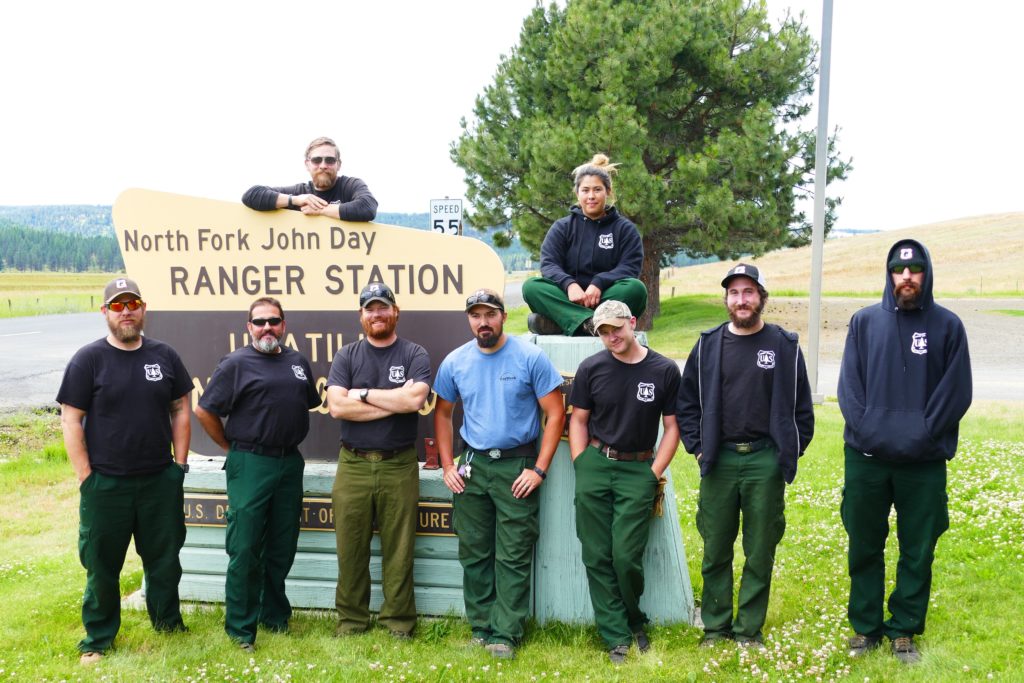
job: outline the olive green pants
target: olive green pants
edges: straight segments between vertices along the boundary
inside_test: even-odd
[[[80,485],[79,557],[87,575],[82,605],[82,618],[87,636],[77,645],[81,652],[103,652],[110,648],[120,627],[120,574],[132,536],[144,567],[147,611],[153,627],[159,631],[184,630],[180,609],[178,587],[182,572],[179,557],[185,538],[182,483],[185,475],[180,467],[171,464],[160,473],[141,476],[107,476],[94,471]]]
[[[722,449],[714,466],[708,474],[701,478],[696,526],[704,541],[704,555],[701,569],[703,581],[701,614],[706,634],[759,639],[766,617],[776,549],[785,532],[785,483],[778,465],[775,447],[745,454]],[[742,546],[745,557],[738,596],[735,621],[733,617],[733,569],[734,547],[742,514]]]
[[[658,483],[649,462],[622,462],[609,459],[591,445],[574,460],[576,531],[582,546],[582,558],[587,574],[590,595],[598,631],[607,649],[630,644],[634,634],[643,628],[648,620],[638,605],[644,589],[643,557],[648,541],[652,509]]]
[[[287,631],[291,609],[285,590],[285,580],[293,563],[297,547],[302,503],[304,460],[297,450],[283,457],[272,457],[231,449],[228,454],[225,466],[228,503],[225,546],[229,558],[225,586],[225,630],[232,639],[242,643],[255,643],[257,624],[274,631]]]
[[[413,567],[419,491],[419,470],[415,448],[410,448],[387,460],[370,461],[342,447],[332,491],[336,536],[338,567],[336,598],[339,631],[353,633],[365,631],[370,625],[370,549],[375,519],[380,533],[383,601],[377,621],[393,632],[412,633],[416,623]]]
[[[948,529],[949,523],[946,487],[946,463],[944,459],[915,463],[893,463],[866,456],[846,445],[844,490],[841,505],[841,517],[849,538],[848,563],[851,582],[848,612],[851,625],[858,635],[895,637],[923,634],[930,593],[934,552],[938,538]],[[896,528],[899,552],[894,589],[888,599],[889,619],[884,621],[883,606],[885,583],[884,551],[889,530],[889,513],[894,506],[896,513]]]
[[[522,286],[522,294],[531,311],[548,317],[561,327],[565,335],[570,336],[577,332],[586,320],[592,318],[594,310],[569,301],[567,293],[555,282],[539,277],[526,279]],[[644,284],[639,279],[627,278],[614,283],[601,293],[601,302],[612,300],[620,301],[626,304],[634,316],[640,317],[646,309],[648,293]]]
[[[464,454],[459,463],[471,465],[471,474],[462,493],[453,495],[453,524],[459,540],[459,557],[463,570],[465,612],[474,636],[490,642],[516,646],[522,638],[530,611],[530,579],[534,546],[539,534],[539,495],[535,492],[525,498],[515,499],[512,493],[512,484],[522,471],[534,466],[536,458],[512,458],[492,460],[484,456]]]

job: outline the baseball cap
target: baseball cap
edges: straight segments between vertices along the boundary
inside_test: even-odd
[[[632,313],[626,304],[622,302],[613,300],[607,300],[598,306],[593,315],[592,320],[593,327],[596,331],[600,326],[608,324],[616,327],[620,327],[629,322],[632,317]]]
[[[896,245],[892,251],[892,256],[888,264],[890,270],[896,267],[904,267],[917,265],[923,268],[927,268],[927,261],[921,248],[915,242],[903,242]]]
[[[104,290],[104,305],[111,303],[114,299],[123,294],[130,294],[142,299],[140,289],[135,281],[126,277],[118,277],[108,283]]]
[[[767,284],[763,275],[757,267],[752,265],[740,263],[730,269],[721,282],[723,288],[727,288],[730,281],[735,277],[744,276],[749,278],[754,281],[767,292]]]
[[[482,305],[503,311],[505,311],[503,299],[497,292],[491,289],[483,288],[477,290],[467,298],[465,310],[468,311],[475,306]]]
[[[359,299],[359,304],[360,308],[364,308],[370,303],[374,301],[378,301],[392,306],[396,305],[394,294],[390,288],[384,283],[377,282],[366,285],[362,290]]]

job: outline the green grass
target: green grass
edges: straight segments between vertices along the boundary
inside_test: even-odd
[[[103,286],[114,276],[109,273],[14,272],[1,272],[0,277],[0,318],[18,317],[37,315],[97,311],[101,304]]]
[[[990,312],[1008,315],[1018,317],[1024,316],[1024,310],[1018,309],[995,309]]]
[[[397,643],[381,630],[343,640],[333,638],[333,614],[298,611],[290,635],[261,634],[254,657],[236,650],[223,633],[223,611],[217,606],[188,613],[189,634],[159,635],[152,631],[144,612],[125,610],[116,650],[93,669],[79,668],[75,646],[82,633],[79,612],[84,573],[77,561],[77,488],[61,447],[42,443],[58,433],[57,418],[51,413],[0,417],[0,429],[18,449],[19,455],[0,460],[0,656],[0,680],[165,681],[583,681],[755,681],[840,680],[855,681],[1022,680],[1017,668],[1024,659],[1024,637],[1015,625],[1024,609],[1024,566],[1022,498],[1024,484],[1024,403],[982,402],[975,405],[962,424],[960,453],[949,465],[950,529],[939,542],[927,632],[919,641],[926,658],[918,667],[904,668],[883,650],[855,663],[845,655],[846,537],[837,514],[842,482],[841,416],[834,402],[817,408],[817,434],[787,495],[787,532],[779,548],[763,653],[742,652],[728,644],[711,651],[696,648],[700,630],[686,625],[652,627],[652,652],[615,669],[608,664],[593,627],[562,624],[533,627],[516,661],[497,663],[480,650],[464,648],[470,632],[461,618],[424,619],[413,642]],[[700,540],[693,525],[698,477],[692,458],[681,451],[672,466],[681,528],[695,594],[700,596]],[[125,595],[142,583],[138,559],[132,550],[121,581]],[[894,571],[893,536],[888,559],[890,582]]]

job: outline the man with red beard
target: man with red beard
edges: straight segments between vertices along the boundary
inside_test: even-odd
[[[765,279],[757,267],[742,263],[729,270],[722,282],[730,322],[702,333],[684,366],[677,417],[685,449],[696,456],[701,476],[696,526],[704,541],[702,616],[705,634],[701,646],[712,646],[726,639],[763,649],[762,627],[765,623],[776,547],[785,531],[784,505],[785,485],[794,481],[798,462],[813,436],[814,418],[810,387],[797,336],[760,318],[768,298]],[[744,561],[735,619],[733,613],[733,549],[742,515]]]
[[[279,300],[264,296],[250,305],[247,328],[252,343],[224,356],[217,366],[194,412],[211,439],[227,452],[225,466],[228,507],[225,545],[229,560],[226,575],[225,600],[225,632],[246,651],[253,651],[258,626],[276,632],[287,632],[291,608],[285,592],[285,579],[293,563],[297,545],[302,504],[304,461],[298,447],[309,431],[309,410],[322,404],[307,358],[280,344],[286,333],[285,315]]]
[[[182,487],[190,443],[190,413],[186,402],[192,379],[177,353],[169,346],[142,335],[146,308],[136,282],[123,276],[106,285],[102,310],[109,329],[109,335],[80,349],[68,364],[58,395],[65,446],[80,487],[79,557],[87,575],[81,613],[87,636],[79,643],[82,664],[94,664],[111,647],[120,625],[120,573],[132,536],[146,575],[146,606],[152,625],[158,631],[185,631],[179,605],[178,586],[182,572],[178,554],[185,540]]]
[[[370,627],[370,547],[375,517],[380,531],[383,600],[377,621],[399,640],[411,637],[416,624],[413,569],[419,489],[419,469],[415,445],[419,412],[430,390],[430,358],[422,346],[397,336],[396,329],[400,312],[391,288],[382,283],[370,283],[359,293],[360,319],[366,337],[341,348],[333,360],[327,383],[327,401],[331,416],[341,420],[341,445],[331,499],[335,513],[338,568],[336,603],[338,615],[337,636],[364,632]]]
[[[243,205],[255,210],[262,211],[285,209],[297,210],[309,216],[322,215],[341,220],[357,222],[373,221],[377,210],[377,201],[370,192],[365,182],[358,178],[338,175],[341,163],[340,151],[336,143],[329,137],[319,137],[306,146],[305,164],[312,181],[289,186],[271,187],[256,185],[245,192],[242,198]]]
[[[838,399],[845,421],[845,479],[840,513],[849,538],[848,567],[851,581],[847,615],[856,634],[849,640],[849,653],[856,658],[880,646],[882,635],[890,639],[892,653],[903,663],[914,664],[922,658],[912,638],[923,633],[931,586],[931,569],[937,540],[949,525],[946,486],[946,462],[956,455],[959,422],[972,402],[972,378],[966,333],[958,316],[933,301],[933,268],[927,249],[915,240],[900,240],[888,250],[882,303],[859,310],[851,319],[839,376]],[[895,508],[899,552],[895,587],[888,600],[889,619],[884,619],[885,549],[891,508]]]

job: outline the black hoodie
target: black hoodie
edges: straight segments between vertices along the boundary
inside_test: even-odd
[[[571,284],[576,283],[585,290],[592,283],[603,291],[622,279],[639,277],[644,255],[641,238],[635,225],[616,211],[615,207],[608,207],[606,215],[596,221],[586,217],[578,206],[572,206],[570,215],[555,222],[548,231],[541,249],[541,276],[558,284],[566,292]]]
[[[839,405],[846,421],[844,440],[852,449],[887,461],[916,462],[953,458],[957,447],[959,422],[972,402],[972,378],[966,334],[962,322],[955,314],[933,301],[933,270],[930,255],[923,245],[913,240],[901,240],[890,248],[885,263],[889,263],[897,247],[903,245],[917,249],[927,262],[917,309],[903,310],[898,307],[891,276],[886,265],[882,303],[859,310],[851,319],[840,371],[838,390]]]

